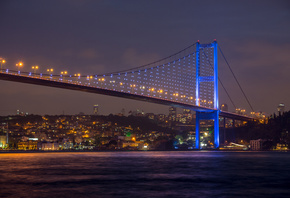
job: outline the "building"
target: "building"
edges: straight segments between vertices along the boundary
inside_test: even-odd
[[[137,143],[134,141],[124,141],[123,144],[123,148],[138,148],[138,143]]]
[[[281,115],[285,110],[285,104],[284,103],[280,103],[277,108],[278,114]]]
[[[94,115],[98,115],[99,112],[98,105],[97,103],[96,105],[94,105],[93,109],[93,113]]]
[[[137,109],[136,111],[130,111],[129,113],[133,116],[140,116],[141,117],[145,115],[144,111],[142,110]]]
[[[176,121],[177,112],[175,107],[170,107],[169,110],[169,120],[174,121]]]
[[[193,118],[192,113],[191,115],[191,110],[189,109],[184,109],[183,112],[182,123],[187,124],[191,123],[191,122]]]
[[[150,119],[154,120],[155,118],[155,114],[153,113],[146,113],[146,117],[149,119]]]
[[[5,148],[7,145],[7,137],[5,136],[0,136],[0,148]]]
[[[37,150],[38,146],[38,141],[34,140],[29,140],[27,141],[22,141],[18,142],[17,146],[19,150]]]
[[[163,122],[166,120],[166,115],[164,114],[158,114],[157,117],[158,121]]]
[[[74,148],[73,142],[71,142],[67,139],[63,139],[62,143],[58,146],[62,148],[60,149],[69,150],[70,150]]]
[[[288,150],[288,144],[284,143],[277,143],[275,150],[280,150],[280,151],[284,150]]]
[[[42,143],[41,146],[41,150],[47,150],[45,151],[52,150],[59,150],[59,143],[58,143],[44,142],[46,143]]]
[[[251,151],[252,150],[256,151],[263,150],[263,144],[265,141],[266,140],[259,139],[257,140],[250,140]]]

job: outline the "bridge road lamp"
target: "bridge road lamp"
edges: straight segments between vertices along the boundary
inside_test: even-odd
[[[1,67],[1,71],[0,72],[2,72],[2,63],[3,65],[6,61],[4,60],[6,59],[0,58]]]
[[[52,78],[52,74],[54,70],[51,68],[49,69],[47,69],[48,74],[49,72],[50,78]]]
[[[88,82],[89,86],[90,84],[91,79],[93,79],[93,76],[87,76],[87,80],[89,80],[89,84]]]
[[[38,66],[32,66],[32,68],[34,71],[34,77],[36,74],[36,70],[40,69],[39,68]]]
[[[178,99],[179,94],[176,92],[177,93],[173,93],[173,95],[175,98],[175,100],[179,100]]]
[[[134,88],[137,86],[134,84],[130,84],[131,90],[132,95],[134,91]]]
[[[161,90],[160,88],[157,92],[159,93],[159,97],[161,97],[161,95],[163,92],[162,88]]]
[[[102,88],[103,84],[104,80],[105,82],[105,78],[99,78],[98,81],[100,81],[101,84],[100,84]],[[120,84],[121,86],[121,83]],[[122,82],[122,84],[123,84],[123,83]]]
[[[154,94],[155,89],[154,88],[150,88],[149,90],[151,98],[152,96],[153,98]]]
[[[67,71],[61,71],[61,74],[63,78],[64,81],[65,79],[65,75],[67,75]]]
[[[119,86],[121,89],[121,91],[123,87],[124,88],[123,84],[124,86],[124,83],[122,82],[119,83],[120,86]]]
[[[81,74],[79,72],[78,74],[74,74],[75,77],[79,77],[78,78],[76,78],[80,80],[81,76]],[[78,80],[77,83],[79,83]],[[81,83],[82,82],[80,82],[80,83]]]
[[[20,68],[24,65],[22,64],[24,63],[20,62],[16,64],[16,66],[18,69],[18,74],[20,74]]]

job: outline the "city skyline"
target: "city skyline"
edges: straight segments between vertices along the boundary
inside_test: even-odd
[[[284,103],[287,110],[289,105],[289,95],[287,91],[287,75],[289,71],[287,53],[289,49],[289,27],[287,23],[289,16],[289,3],[285,1],[259,1],[252,3],[248,1],[239,1],[223,6],[214,3],[208,7],[207,19],[196,20],[199,12],[209,4],[205,3],[184,1],[180,4],[172,1],[167,2],[170,9],[176,8],[174,14],[169,13],[162,5],[163,2],[139,2],[125,1],[121,3],[114,1],[105,2],[79,1],[63,1],[57,4],[53,1],[38,2],[34,1],[2,1],[1,6],[1,24],[5,27],[1,33],[2,37],[0,53],[0,57],[5,58],[6,62],[3,66],[14,69],[17,62],[23,61],[23,70],[28,71],[35,65],[44,71],[52,67],[56,73],[67,71],[73,73],[94,74],[111,72],[141,65],[169,55],[199,40],[204,43],[217,39],[256,111],[262,111],[270,114],[276,112],[278,104]],[[1,81],[1,115],[11,114],[18,109],[22,111],[37,114],[62,114],[63,110],[69,114],[76,114],[82,111],[87,114],[91,113],[93,104],[100,104],[100,113],[105,114],[121,112],[122,107],[128,110],[142,109],[147,112],[160,113],[168,112],[168,106],[157,105],[131,100],[38,86]],[[226,69],[226,65],[220,61],[219,66],[220,75],[234,100],[238,103],[238,107],[245,109],[249,112],[249,108],[234,84],[234,79],[229,79],[229,73]],[[220,90],[220,102],[229,104],[224,93]],[[268,15],[270,11],[276,10],[275,15]],[[230,17],[236,17],[238,22],[232,21]],[[140,29],[134,27],[142,21]],[[193,13],[189,8],[192,4]],[[271,21],[271,26],[265,23]],[[280,36],[274,36],[278,31]],[[80,18],[74,16],[79,13]],[[257,14],[256,8],[260,9]]]

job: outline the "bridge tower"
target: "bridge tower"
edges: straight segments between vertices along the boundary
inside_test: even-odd
[[[213,82],[214,90],[214,99],[213,103],[214,107],[215,110],[211,111],[196,111],[196,143],[195,147],[196,149],[200,149],[200,120],[214,120],[214,147],[215,149],[219,148],[219,115],[218,94],[218,66],[217,47],[217,43],[215,40],[213,43],[207,44],[201,44],[197,41],[196,48],[196,106],[200,106],[200,84],[204,82]],[[214,72],[213,71],[213,76],[202,76],[200,70],[200,54],[202,49],[203,51],[203,48],[213,48],[214,57],[213,58],[213,65],[211,65]]]

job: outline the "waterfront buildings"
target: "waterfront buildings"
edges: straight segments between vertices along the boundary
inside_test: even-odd
[[[251,150],[256,151],[263,150],[263,144],[265,141],[266,140],[259,139],[257,140],[251,140],[250,142],[250,146]]]
[[[4,148],[7,147],[7,137],[2,135],[0,137],[0,148]]]

